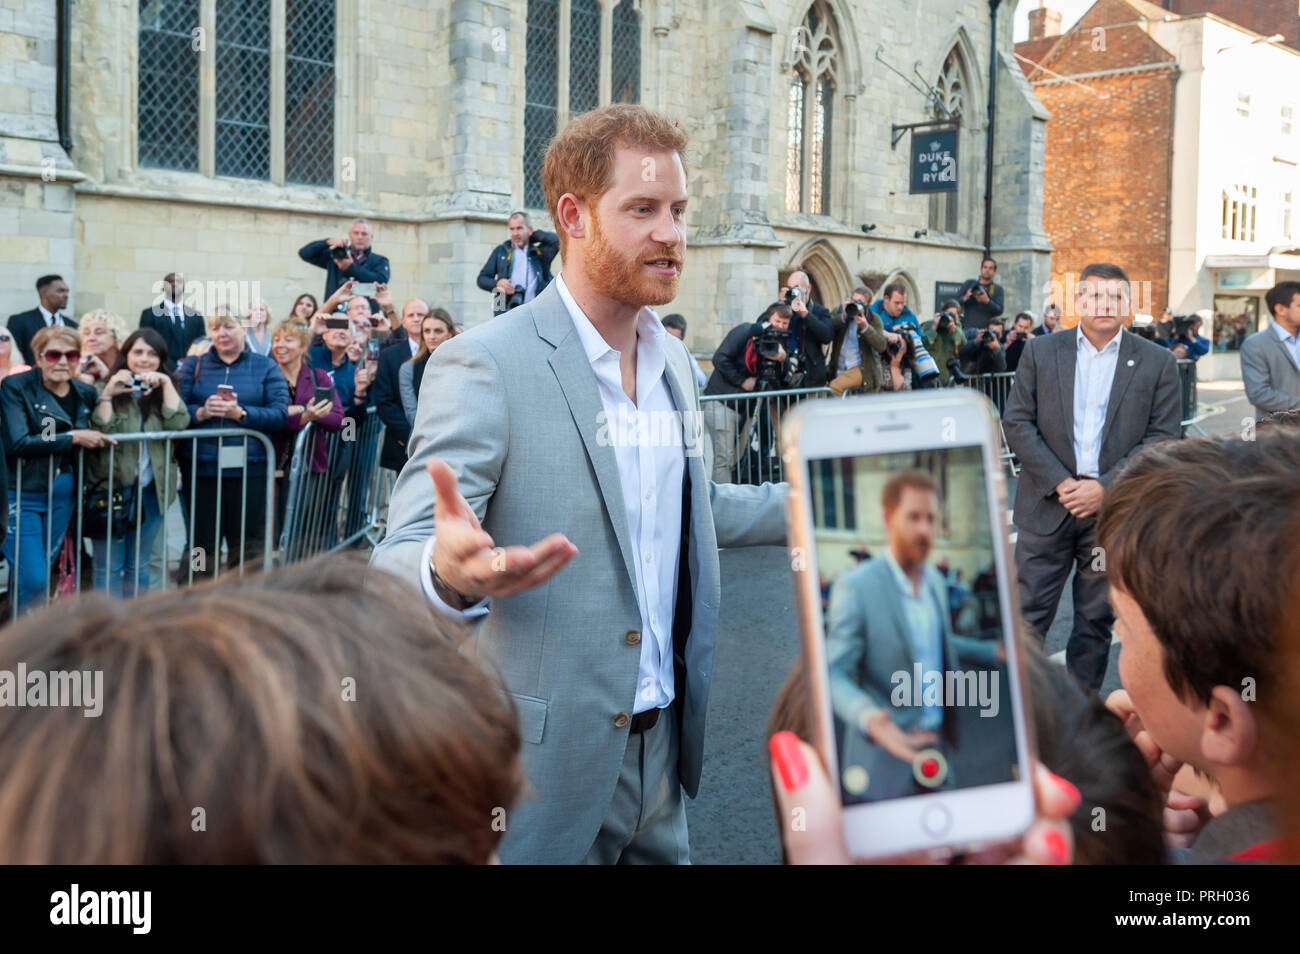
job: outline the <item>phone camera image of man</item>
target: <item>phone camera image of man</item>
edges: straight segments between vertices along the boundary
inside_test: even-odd
[[[1004,696],[1005,654],[1000,638],[980,638],[955,634],[949,575],[932,559],[941,504],[938,484],[926,470],[908,469],[891,474],[879,496],[887,544],[876,556],[843,573],[832,587],[827,617],[826,648],[832,709],[839,725],[841,793],[847,804],[948,790],[994,780],[962,776],[977,751],[1005,768],[1001,727],[988,739],[982,729],[997,723]]]

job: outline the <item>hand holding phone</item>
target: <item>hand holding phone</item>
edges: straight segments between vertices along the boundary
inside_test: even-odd
[[[227,384],[220,384],[217,389],[217,395],[221,400],[229,402],[236,402],[237,398],[236,393],[233,387]]]
[[[841,806],[846,851],[857,859],[1016,840],[1034,822],[1034,763],[1018,654],[1016,587],[1006,536],[999,431],[988,400],[972,392],[924,391],[859,401],[807,403],[786,416],[783,445],[791,456],[789,508],[790,541],[798,560],[795,581],[801,636],[815,710],[814,738]],[[823,614],[820,579],[830,580],[830,602]],[[971,519],[953,519],[958,500]],[[976,586],[955,585],[958,569]],[[870,557],[853,544],[872,539]]]

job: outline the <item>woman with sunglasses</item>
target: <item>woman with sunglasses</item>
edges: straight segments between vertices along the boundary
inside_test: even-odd
[[[60,546],[73,510],[77,479],[76,448],[99,448],[116,441],[92,427],[91,420],[98,397],[94,386],[74,379],[82,355],[77,330],[53,325],[38,331],[30,343],[36,358],[36,369],[6,377],[0,384],[0,432],[8,468],[9,525],[2,552],[10,566],[10,591],[16,609],[33,609],[43,604],[48,591],[49,571]],[[21,461],[21,486],[18,479],[18,466]]]
[[[113,454],[111,482],[108,450],[87,457],[87,494],[111,490],[111,486],[134,487],[131,509],[131,527],[117,531],[111,541],[95,537],[94,586],[118,597],[130,597],[150,587],[149,561],[167,509],[177,497],[179,471],[170,447],[163,440],[150,440],[142,458],[139,443],[122,444]],[[164,338],[150,327],[133,332],[124,343],[97,404],[92,424],[104,434],[181,431],[190,425],[190,414],[179,394]]]
[[[0,378],[13,374],[20,373],[31,370],[31,366],[23,363],[21,356],[15,353],[14,342],[11,334],[6,328],[0,328]]]

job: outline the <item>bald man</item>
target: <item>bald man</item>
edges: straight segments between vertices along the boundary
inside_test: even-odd
[[[824,387],[829,379],[824,349],[833,339],[833,320],[829,311],[822,305],[812,301],[810,282],[806,273],[801,270],[792,272],[778,294],[778,300],[789,304],[793,312],[790,333],[805,374],[799,386],[803,388]]]

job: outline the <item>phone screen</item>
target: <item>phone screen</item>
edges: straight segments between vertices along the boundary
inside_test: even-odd
[[[234,399],[235,394],[234,387],[224,384],[218,386],[217,391],[218,396],[224,400],[228,401]]]
[[[982,446],[957,445],[919,451],[812,460],[808,464],[817,566],[822,584],[826,660],[842,801],[846,806],[955,791],[1017,780],[1019,772],[1017,742]]]
[[[375,283],[368,283],[358,282],[353,285],[351,290],[353,295],[372,297],[375,292]]]

